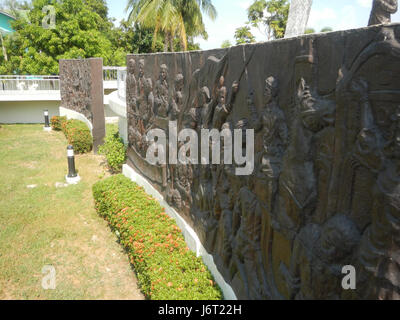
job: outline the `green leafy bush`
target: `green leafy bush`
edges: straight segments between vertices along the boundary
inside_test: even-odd
[[[122,171],[122,166],[126,160],[126,148],[124,144],[123,139],[120,137],[118,132],[111,132],[106,134],[105,142],[99,149],[99,154],[105,155],[110,170],[114,173],[118,173]]]
[[[93,147],[93,139],[90,130],[84,122],[77,120],[68,120],[62,123],[62,129],[67,139],[69,144],[71,144],[74,148],[75,153],[80,154],[86,153],[91,151]]]
[[[62,124],[67,121],[67,117],[63,116],[53,116],[51,119],[51,126],[53,130],[57,131],[61,131],[62,129]]]
[[[211,274],[201,259],[196,257],[188,248],[180,229],[176,225],[175,221],[166,214],[157,201],[145,193],[143,189],[122,175],[117,175],[96,183],[93,187],[93,193],[96,209],[101,216],[107,220],[111,228],[119,235],[121,243],[128,253],[130,260],[136,271],[141,289],[147,298],[155,300],[217,300],[223,298],[220,288],[216,284]]]

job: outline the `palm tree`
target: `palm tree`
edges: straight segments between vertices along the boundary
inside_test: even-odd
[[[212,3],[212,0],[128,0],[128,4],[126,10],[129,11],[129,21],[133,23],[137,23],[145,27],[154,29],[153,47],[159,33],[163,34],[165,42],[165,51],[168,51],[168,45],[173,52],[174,48],[173,42],[177,36],[180,40],[182,49],[186,51],[187,47],[188,37],[201,36],[206,39],[207,35],[204,24],[202,14],[205,13],[214,21],[217,15],[216,10]]]

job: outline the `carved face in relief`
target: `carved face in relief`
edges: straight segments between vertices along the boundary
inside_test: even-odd
[[[178,92],[183,91],[184,83],[184,78],[182,74],[178,74],[175,79],[175,86],[176,92]]]
[[[172,202],[177,206],[175,207],[181,208],[182,206],[182,201],[181,196],[178,191],[175,190],[172,195]]]
[[[140,78],[144,76],[144,64],[145,64],[143,59],[142,58],[139,62],[139,76]]]
[[[164,63],[162,66],[161,64],[160,79],[162,81],[166,81],[168,76],[168,68]]]
[[[338,261],[350,254],[359,241],[360,233],[352,220],[343,215],[337,215],[327,221],[322,230],[320,241],[320,257],[329,262]]]
[[[227,91],[225,85],[224,87],[225,80],[223,76],[221,76],[219,82],[218,98],[218,102],[220,105],[224,105],[226,101],[226,97]]]
[[[134,73],[136,72],[136,61],[134,59],[130,59],[128,63],[129,72]]]
[[[264,97],[264,102],[266,105],[270,103],[277,95],[278,91],[278,84],[277,80],[273,77],[269,77],[265,82]]]

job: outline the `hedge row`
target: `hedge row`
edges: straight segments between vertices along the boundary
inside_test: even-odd
[[[110,226],[120,237],[120,242],[126,250],[137,274],[140,287],[146,298],[156,300],[217,300],[223,298],[221,291],[203,261],[188,249],[183,236],[175,221],[166,214],[161,206],[140,187],[122,175],[117,175],[96,183],[93,187],[93,192],[96,209],[101,216],[107,220]]]
[[[126,154],[127,148],[126,148],[123,140],[120,136],[118,131],[110,130],[107,134],[103,145],[99,147],[99,154],[105,155],[107,162],[108,166],[112,173],[119,173],[122,171],[122,167],[126,160]]]
[[[62,130],[65,135],[67,139],[69,144],[73,146],[75,153],[80,154],[86,153],[91,151],[93,147],[93,139],[90,130],[84,122],[77,120],[69,120],[65,117],[54,116],[51,120],[51,125],[53,129],[57,131]]]

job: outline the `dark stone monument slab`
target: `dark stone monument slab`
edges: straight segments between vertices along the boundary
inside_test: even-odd
[[[105,135],[104,91],[103,88],[103,62],[101,58],[92,58],[89,59],[60,60],[60,80],[61,102],[61,107],[67,109],[74,111],[82,115],[91,123],[94,146],[94,152],[97,153],[98,148],[103,142]]]
[[[185,53],[128,55],[127,93],[129,140],[129,163],[155,186],[197,232],[227,282],[231,284],[238,298],[247,299],[400,299],[400,72],[400,25],[390,25],[301,37],[211,51]],[[168,121],[178,121],[178,131],[189,127],[200,134],[202,129],[253,129],[255,133],[255,169],[250,176],[236,176],[237,164],[206,165],[182,164],[148,164],[146,155],[150,145],[146,137],[150,130],[158,128],[168,133]],[[356,290],[345,290],[342,285],[344,266],[353,265],[356,271]]]

